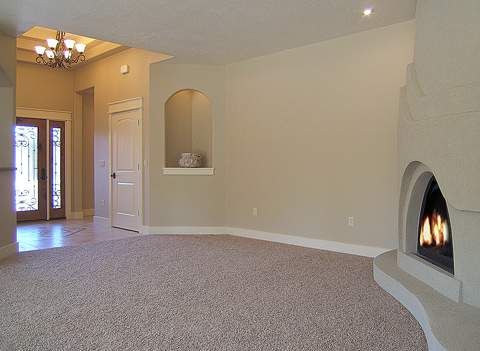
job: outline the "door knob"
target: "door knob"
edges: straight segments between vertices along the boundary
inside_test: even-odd
[[[112,177],[114,179],[116,179],[116,173],[114,172],[109,176]]]

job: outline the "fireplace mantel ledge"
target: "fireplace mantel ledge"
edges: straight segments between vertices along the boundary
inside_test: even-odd
[[[480,324],[480,309],[466,304],[453,301],[407,273],[400,268],[397,263],[397,249],[377,256],[374,261],[374,276],[377,283],[385,290],[393,296],[409,310],[418,321],[424,330],[430,350],[477,350],[480,343],[480,334],[477,329]]]

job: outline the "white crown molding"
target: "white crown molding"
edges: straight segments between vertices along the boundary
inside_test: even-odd
[[[43,119],[55,120],[64,121],[72,121],[72,112],[68,111],[49,110],[19,107],[16,107],[16,117],[32,118]]]
[[[144,108],[143,107],[143,97],[137,97],[135,98],[113,102],[108,104],[108,112],[109,114],[131,110]]]

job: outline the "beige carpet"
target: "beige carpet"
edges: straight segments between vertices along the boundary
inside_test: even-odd
[[[427,350],[426,341],[420,326],[409,312],[374,282],[370,258],[227,236],[149,236],[20,253],[0,261],[0,350]]]

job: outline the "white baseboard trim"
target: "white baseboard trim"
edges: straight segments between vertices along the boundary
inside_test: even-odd
[[[199,235],[206,234],[227,234],[236,236],[275,242],[331,251],[370,257],[375,257],[389,249],[366,246],[308,238],[290,235],[266,232],[237,228],[227,227],[153,227],[143,226],[139,233],[146,234],[195,234]]]
[[[83,209],[83,216],[94,216],[95,214],[95,209],[93,208],[91,209]]]
[[[0,248],[0,259],[7,257],[13,254],[18,252],[18,242],[17,242],[10,244]]]
[[[93,222],[94,224],[104,226],[111,227],[111,225],[110,218],[107,218],[98,216],[94,216],[93,218]]]
[[[243,237],[288,244],[305,247],[325,250],[363,256],[370,257],[375,257],[388,250],[388,249],[344,243],[329,241],[318,239],[308,238],[290,235],[265,232],[229,227],[228,230],[228,234]]]
[[[174,234],[179,235],[177,234],[196,235],[209,235],[228,234],[227,228],[223,227],[153,227],[143,226],[140,231],[140,233],[145,234]]]

